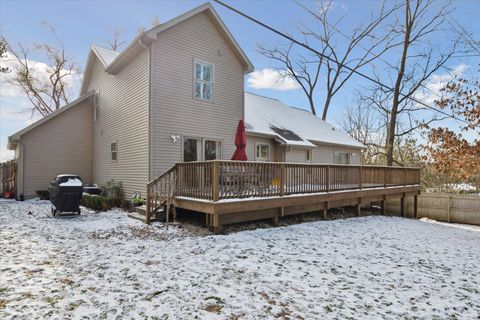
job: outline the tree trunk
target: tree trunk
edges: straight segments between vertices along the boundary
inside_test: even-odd
[[[315,115],[316,115],[315,105],[313,100],[313,96],[311,95],[308,96],[308,97],[311,110],[312,114]]]
[[[394,89],[392,107],[390,121],[388,128],[386,144],[386,158],[387,166],[393,166],[393,156],[395,137],[397,117],[399,107],[399,103],[400,95],[401,85],[404,75],[410,41],[410,35],[412,27],[412,23],[410,21],[410,1],[406,0],[405,32],[403,50],[401,59],[400,68],[397,76],[395,85]]]
[[[322,116],[322,120],[325,121],[326,121],[330,102],[331,102],[331,94],[329,93],[327,93],[326,101],[325,102]]]

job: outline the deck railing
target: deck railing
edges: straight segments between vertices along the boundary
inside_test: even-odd
[[[420,168],[347,165],[307,164],[271,162],[252,162],[215,160],[213,161],[181,163],[176,165],[177,175],[176,195],[216,201],[224,199],[280,196],[296,194],[303,194],[372,188],[414,185],[420,185]]]

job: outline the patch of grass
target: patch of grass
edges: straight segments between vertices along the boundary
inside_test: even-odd
[[[59,297],[47,297],[45,300],[47,303],[53,307],[54,306],[58,303],[59,299]]]
[[[224,304],[224,300],[222,298],[214,296],[209,296],[204,299],[205,301],[208,300],[214,300],[217,302],[215,303]]]
[[[0,309],[4,309],[9,301],[7,300],[0,299]]]
[[[329,305],[325,305],[327,306],[324,306],[324,308],[328,313],[333,312],[333,308]]]
[[[202,308],[206,311],[219,314],[221,311],[223,307],[222,305],[214,303],[211,303],[206,305]]]
[[[0,294],[1,294],[7,291],[9,289],[6,287],[0,287]]]
[[[144,300],[149,301],[150,301],[156,296],[168,291],[169,289],[168,287],[167,289],[159,290],[160,291],[155,291],[152,293],[146,296]]]

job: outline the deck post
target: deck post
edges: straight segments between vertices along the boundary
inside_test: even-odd
[[[219,200],[219,186],[220,162],[218,161],[213,161],[212,174],[211,180],[212,182],[212,199],[215,203],[216,202]]]
[[[147,193],[146,206],[146,210],[145,215],[146,213],[146,218],[145,222],[146,224],[150,224],[151,205],[151,192],[150,187],[147,183]]]
[[[404,217],[405,211],[405,197],[406,196],[402,195],[400,203],[401,208],[400,208],[401,210],[400,211],[401,217]]]
[[[214,234],[220,234],[222,231],[222,225],[219,220],[220,220],[220,218],[218,214],[213,214],[211,217],[212,221],[211,226],[213,228],[211,228]]]
[[[324,206],[323,213],[322,211],[323,219],[325,220],[327,219],[328,209],[328,201],[325,201]]]
[[[414,218],[417,219],[418,219],[418,195],[415,195],[414,198]]]

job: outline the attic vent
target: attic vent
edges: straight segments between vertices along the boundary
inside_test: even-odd
[[[276,133],[282,137],[287,140],[294,141],[303,141],[303,139],[292,131],[285,128],[279,128],[273,125],[271,125],[270,128]]]

